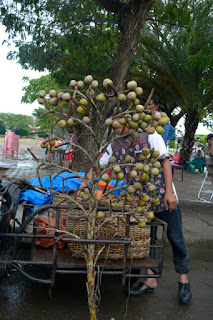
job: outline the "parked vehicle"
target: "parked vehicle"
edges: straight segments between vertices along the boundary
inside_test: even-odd
[[[136,223],[130,221],[128,214],[126,216],[126,233],[125,237],[116,237],[112,239],[100,238],[97,240],[91,240],[81,237],[77,239],[67,234],[61,235],[60,230],[60,212],[66,210],[72,210],[69,205],[56,204],[47,204],[35,209],[31,204],[23,204],[23,210],[18,220],[16,216],[18,205],[19,193],[28,189],[32,189],[41,192],[45,192],[38,188],[33,186],[25,180],[10,182],[1,182],[0,195],[1,195],[0,208],[0,239],[1,243],[0,258],[0,267],[6,268],[9,273],[15,269],[31,280],[37,282],[55,285],[56,277],[61,274],[86,274],[85,259],[76,258],[70,251],[68,247],[68,243],[79,243],[83,245],[90,243],[101,244],[106,246],[115,245],[124,246],[123,255],[119,260],[112,260],[107,257],[99,259],[96,264],[96,270],[102,274],[113,275],[120,275],[123,286],[128,278],[138,277],[138,270],[143,269],[144,273],[139,277],[147,277],[145,270],[150,267],[155,273],[153,277],[158,278],[161,276],[163,263],[163,254],[166,229],[166,223],[156,218],[155,220],[147,223],[147,225],[154,229],[158,229],[158,238],[157,243],[155,237],[156,232],[151,232],[154,236],[148,244],[141,245],[149,250],[155,248],[159,253],[157,259],[152,259],[148,257],[141,259],[130,259],[128,255],[128,248],[136,246],[134,242],[129,236],[129,228]],[[46,210],[54,210],[55,214],[55,226],[50,233],[37,233],[38,219]],[[53,240],[53,245],[47,249],[36,246],[37,239],[46,239]],[[39,267],[46,268],[49,276],[46,279],[35,276],[34,270]],[[62,240],[65,242],[66,246],[63,250],[58,249],[58,242]],[[33,225],[32,232],[26,232],[28,225]],[[115,212],[121,212],[122,208],[115,208]],[[100,210],[107,210],[101,206]],[[77,208],[73,206],[73,210]]]

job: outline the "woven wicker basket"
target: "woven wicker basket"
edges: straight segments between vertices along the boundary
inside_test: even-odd
[[[52,204],[56,206],[59,205],[73,205],[73,202],[70,200],[69,202],[69,198],[71,199],[72,197],[74,200],[74,196],[73,194],[69,195],[69,197],[68,199],[67,194],[65,198],[64,194],[54,194]],[[67,211],[67,209],[60,209],[60,216],[66,219]],[[52,211],[52,217],[56,217],[56,211],[54,208]]]
[[[127,255],[128,259],[134,258],[135,259],[139,259],[147,257],[149,255],[150,235],[150,227],[141,228],[136,225],[130,225],[128,238],[132,238],[132,243],[134,247],[129,246]],[[107,223],[100,227],[96,235],[95,239],[118,239],[126,237],[126,225],[124,221],[124,216],[120,215],[117,217],[112,217],[109,223]],[[80,210],[75,209],[68,213],[67,211],[66,224],[66,230],[84,239],[88,238],[87,237],[87,221]],[[123,259],[125,245],[116,244],[110,245],[106,245],[104,249],[101,243],[95,245],[95,254],[97,255],[100,250],[102,250],[99,256],[99,259],[103,259],[107,258],[109,259],[116,260]],[[83,244],[75,242],[68,243],[68,248],[75,258],[81,259],[85,259],[85,247]],[[143,245],[148,245],[148,247],[143,247]]]
[[[60,193],[62,194],[54,194],[52,204],[56,206],[57,205],[73,205],[75,204],[70,200],[72,199],[74,199],[74,193],[72,193],[65,197],[64,194]],[[109,207],[109,200],[111,200],[111,204],[113,208],[122,208],[123,206],[123,200],[117,200],[119,199],[112,195],[110,195],[110,197],[106,199],[103,199],[101,203],[99,204],[101,205]],[[60,214],[62,217],[66,219],[66,217],[67,209],[60,209]],[[82,201],[81,197],[77,197],[76,200],[77,201],[80,203],[82,203]],[[56,215],[56,210],[54,209],[53,208],[52,217],[55,217]],[[127,210],[131,208],[131,206],[130,204],[126,204],[126,206],[125,206]]]

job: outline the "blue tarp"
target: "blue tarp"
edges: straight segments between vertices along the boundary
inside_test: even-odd
[[[52,202],[53,196],[46,197],[46,195],[32,190],[27,190],[27,191],[23,193],[21,192],[19,201],[22,202],[22,201],[26,201],[31,204],[39,206],[41,206],[45,204],[48,204]],[[53,178],[57,175],[55,174],[51,176],[52,186],[55,191],[62,192],[63,182],[63,178],[71,177],[76,175],[71,173],[65,172],[63,172],[55,178]],[[73,179],[68,179],[64,180],[64,190],[65,192],[75,190],[79,187],[82,181],[82,180],[75,178],[71,178]],[[41,178],[41,182],[44,188],[51,189],[50,179],[49,175],[48,177],[43,177]],[[30,181],[32,185],[40,187],[39,179],[37,178],[36,178]],[[124,181],[122,180],[118,182],[117,187],[120,187],[124,185]],[[116,182],[116,180],[111,179],[110,184],[114,186]],[[115,194],[119,195],[121,191],[121,189],[114,191]],[[77,172],[84,177],[85,173],[83,172]]]

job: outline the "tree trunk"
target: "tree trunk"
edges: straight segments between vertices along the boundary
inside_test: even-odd
[[[138,0],[136,1],[132,1],[131,5],[127,6],[123,16],[124,20],[124,24],[122,32],[122,37],[118,47],[118,49],[112,65],[111,72],[110,76],[113,81],[116,88],[120,91],[124,88],[126,77],[134,55],[139,41],[142,29],[149,11],[153,4],[155,0]]]
[[[194,142],[194,136],[199,123],[199,119],[190,115],[187,114],[186,116],[185,123],[185,134],[184,138],[180,152],[179,163],[181,164],[185,164],[186,161],[189,161],[191,153],[192,153]]]

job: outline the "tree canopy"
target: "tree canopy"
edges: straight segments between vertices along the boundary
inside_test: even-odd
[[[210,102],[211,98],[212,44],[212,18],[211,13],[212,3],[208,0],[169,0],[155,0],[132,1],[106,0],[72,1],[22,0],[10,2],[0,0],[1,14],[1,21],[6,27],[10,40],[15,41],[17,51],[10,53],[9,58],[17,59],[23,68],[30,68],[38,70],[49,70],[51,75],[44,77],[37,81],[31,80],[22,101],[33,101],[41,86],[48,91],[51,84],[53,88],[67,87],[71,78],[80,79],[87,74],[92,73],[96,78],[111,77],[118,89],[122,87],[127,77],[135,78],[145,90],[145,96],[154,86],[174,126],[183,114],[190,123],[192,118],[199,122],[204,120],[211,110]],[[186,136],[193,140],[193,133],[198,124],[194,124],[193,129],[186,130]],[[145,29],[141,31],[146,20]],[[174,111],[180,110],[174,116]]]
[[[5,113],[0,113],[0,118],[2,123],[6,130],[10,130],[17,134],[17,135],[24,136],[28,136],[28,135],[31,131],[31,130],[28,125],[28,124],[33,126],[34,124],[34,122],[33,117],[19,114]]]

